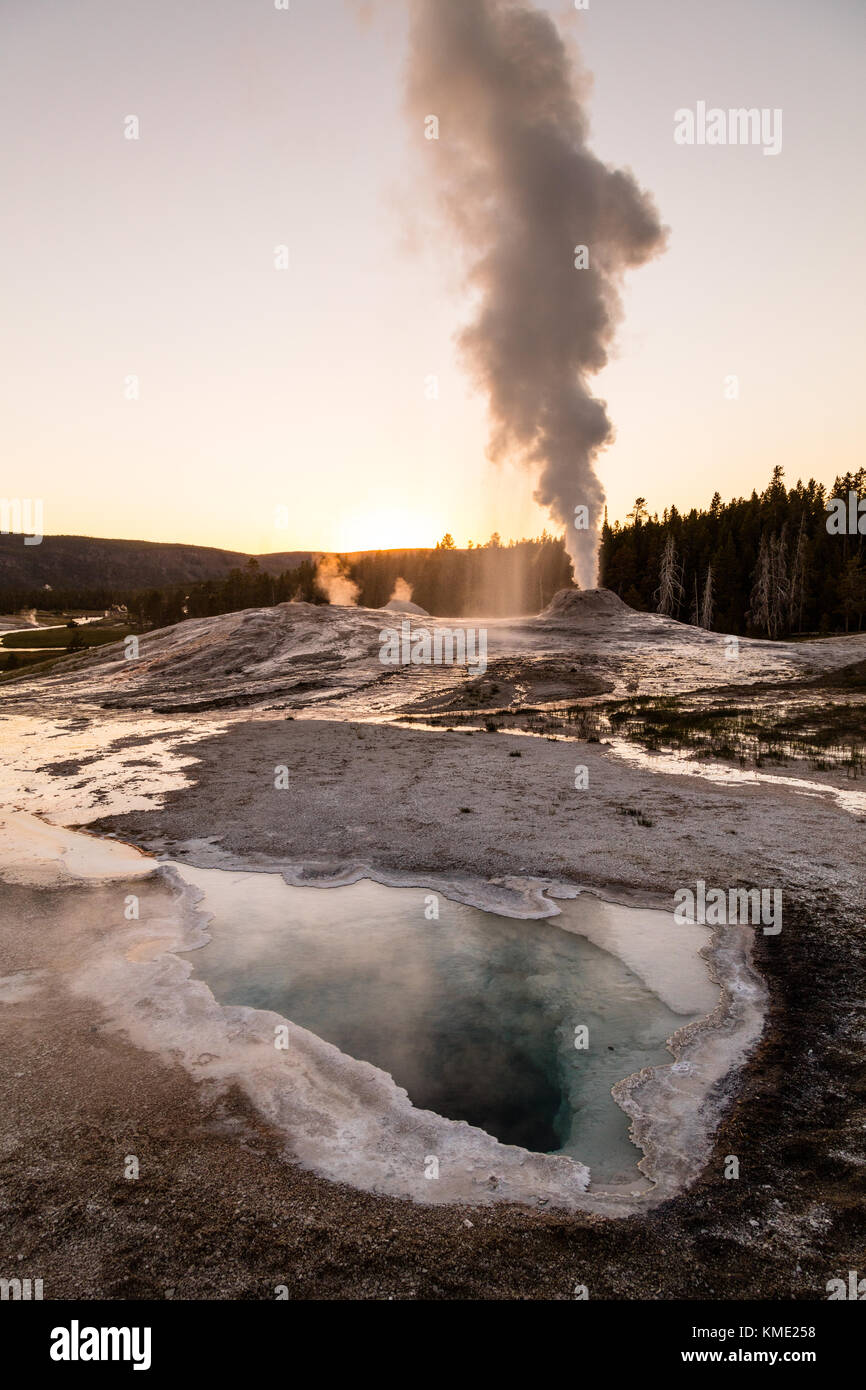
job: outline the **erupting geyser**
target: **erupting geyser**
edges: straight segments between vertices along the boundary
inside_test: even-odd
[[[652,200],[627,172],[608,168],[588,150],[584,83],[575,77],[564,43],[549,15],[513,0],[413,0],[408,99],[413,123],[436,167],[437,192],[443,215],[468,258],[467,282],[478,302],[473,319],[458,335],[465,362],[490,403],[490,458],[517,457],[536,474],[535,498],[564,527],[577,578],[585,588],[596,583],[597,538],[605,494],[593,468],[597,454],[613,437],[604,403],[591,395],[587,379],[603,368],[621,310],[619,292],[624,271],[648,260],[662,248],[665,236]],[[589,526],[575,527],[575,508],[586,507]]]

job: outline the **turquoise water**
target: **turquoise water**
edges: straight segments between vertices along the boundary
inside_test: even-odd
[[[506,1143],[541,1152],[564,1152],[591,1166],[593,1182],[634,1178],[640,1153],[628,1138],[628,1120],[609,1094],[614,1083],[642,1067],[672,1062],[664,1040],[707,1008],[676,1013],[623,959],[574,933],[581,912],[604,913],[608,931],[629,930],[629,909],[582,900],[564,905],[569,916],[539,921],[516,920],[437,898],[439,918],[431,920],[428,890],[385,887],[369,881],[333,889],[291,888],[277,875],[191,869],[178,864],[179,873],[206,894],[199,908],[212,914],[210,943],[187,957],[220,1002],[273,1010],[347,1052],[390,1073],[417,1107],[477,1126]],[[588,1028],[588,1048],[575,1048],[576,1028]]]

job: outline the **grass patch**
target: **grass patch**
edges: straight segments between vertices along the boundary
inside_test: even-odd
[[[815,703],[798,701],[786,706],[748,707],[725,705],[697,708],[685,706],[678,698],[650,701],[627,701],[608,708],[607,715],[612,731],[637,743],[651,751],[673,750],[686,752],[698,760],[722,760],[757,767],[788,764],[791,760],[806,760],[814,770],[844,769],[854,777],[866,772],[866,721],[863,703],[847,701]]]
[[[81,649],[95,647],[122,640],[130,631],[129,626],[101,627],[88,625],[71,628],[66,626],[50,629],[36,629],[0,636],[0,649],[10,650],[46,647],[67,647],[75,640]]]
[[[82,627],[58,629],[50,633],[44,630],[15,634],[16,641],[7,634],[5,641],[0,641],[0,684],[20,678],[45,675],[69,655],[79,654],[123,639],[132,631],[128,626],[108,628]],[[39,651],[19,650],[32,645],[44,648],[44,653]],[[44,640],[37,642],[29,641],[34,636],[39,636]],[[62,645],[65,651],[50,650]]]

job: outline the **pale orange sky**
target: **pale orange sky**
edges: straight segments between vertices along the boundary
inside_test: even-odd
[[[402,111],[406,8],[394,4],[366,28],[343,0],[294,0],[288,13],[233,0],[118,6],[115,0],[82,0],[73,7],[7,0],[0,15],[1,258],[6,283],[0,369],[1,495],[44,499],[45,531],[193,542],[249,551],[431,545],[448,529],[458,542],[537,533],[545,523],[525,471],[486,463],[486,409],[461,372],[452,338],[469,312],[448,246],[421,221],[415,197],[417,154]],[[594,75],[593,148],[603,158],[632,168],[672,230],[668,253],[629,279],[617,358],[596,381],[618,434],[598,465],[613,517],[623,517],[638,493],[655,509],[696,505],[763,487],[774,465],[824,481],[863,464],[864,194],[860,84],[866,13],[854,0],[817,7],[803,0],[596,1],[582,14],[559,0],[549,5]],[[783,108],[784,149],[771,159],[755,148],[682,148],[673,143],[673,111],[703,99],[716,105]],[[274,270],[273,248],[288,243],[290,269]],[[138,142],[122,138],[128,113],[142,122]],[[141,399],[124,400],[124,380],[139,376]],[[724,399],[727,375],[739,376],[740,400]],[[425,399],[427,376],[439,377],[439,400]]]

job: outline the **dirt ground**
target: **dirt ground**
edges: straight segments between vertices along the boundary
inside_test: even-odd
[[[0,1241],[10,1273],[44,1279],[46,1298],[271,1298],[282,1284],[293,1298],[572,1298],[575,1284],[587,1284],[591,1298],[824,1298],[827,1279],[864,1267],[864,1233],[862,1011],[863,950],[860,923],[827,906],[819,918],[814,906],[797,913],[785,955],[764,944],[761,955],[775,1003],[769,1036],[753,1059],[736,1102],[719,1130],[712,1160],[698,1185],[646,1217],[617,1221],[531,1212],[516,1207],[423,1208],[329,1183],[284,1161],[282,1138],[262,1122],[237,1093],[207,1095],[181,1069],[134,1048],[104,1027],[99,1010],[58,989],[0,1013],[3,1056]],[[37,960],[63,946],[57,895],[45,892],[40,903]],[[724,1178],[724,1157],[740,1155],[740,1180]],[[126,1156],[140,1160],[139,1180],[124,1178]],[[8,911],[26,921],[27,906],[13,892]],[[100,889],[84,889],[91,914],[100,912]],[[32,968],[34,957],[18,948],[15,965]],[[808,1030],[783,1021],[809,1013]],[[10,929],[4,912],[4,960]]]
[[[772,1004],[767,1029],[716,1136],[712,1158],[697,1185],[644,1217],[612,1220],[505,1206],[430,1208],[360,1192],[316,1177],[286,1160],[284,1137],[264,1123],[240,1094],[201,1087],[179,1066],[133,1047],[107,1025],[98,1005],[69,992],[63,980],[90,931],[110,931],[118,890],[97,886],[37,891],[3,885],[3,973],[38,972],[33,995],[0,1009],[0,1044],[3,1050],[0,1239],[5,1263],[23,1277],[42,1277],[50,1298],[271,1298],[280,1284],[295,1298],[571,1298],[575,1284],[586,1284],[592,1298],[824,1298],[827,1280],[866,1265],[863,876],[858,848],[863,826],[817,800],[803,802],[802,840],[790,843],[790,794],[781,789],[740,792],[641,773],[610,760],[604,748],[578,746],[605,788],[556,836],[577,745],[477,733],[468,762],[465,734],[430,734],[371,726],[273,721],[240,724],[196,746],[200,765],[190,787],[168,794],[164,807],[94,827],[178,856],[208,807],[215,854],[265,864],[273,854],[327,864],[341,855],[329,832],[367,820],[370,838],[362,855],[384,868],[397,863],[475,872],[482,856],[490,873],[522,871],[659,892],[668,882],[742,872],[744,845],[753,882],[783,882],[788,892],[782,938],[757,936],[757,963],[769,985]],[[290,812],[280,813],[271,773],[279,752],[296,779]],[[461,815],[459,837],[448,828],[483,785],[502,788],[484,819]],[[648,808],[655,825],[646,829],[618,811],[623,802]],[[725,1156],[740,1158],[739,1180],[725,1178]],[[124,1178],[126,1155],[139,1157],[140,1178]],[[69,892],[79,905],[70,930]],[[374,797],[365,789],[380,768]]]
[[[147,638],[140,667],[108,652],[85,657],[45,683],[9,686],[0,802],[51,822],[116,836],[161,857],[207,867],[304,868],[310,879],[366,869],[507,884],[526,877],[584,885],[620,899],[670,907],[675,888],[696,882],[782,888],[785,922],[780,936],[755,935],[755,964],[767,983],[770,1004],[763,1037],[740,1074],[729,1079],[709,1161],[690,1188],[642,1215],[615,1219],[505,1204],[424,1206],[327,1181],[293,1162],[285,1131],[266,1121],[240,1088],[196,1080],[178,1057],[139,1047],[114,1023],[106,1000],[72,988],[80,960],[118,925],[119,884],[0,882],[0,1277],[43,1278],[46,1298],[272,1299],[283,1284],[294,1299],[570,1299],[585,1284],[592,1299],[825,1299],[828,1280],[866,1269],[865,818],[816,788],[806,796],[783,782],[718,784],[627,762],[602,742],[555,741],[508,732],[406,728],[387,722],[412,709],[454,706],[460,675],[383,680],[374,667],[378,617],[344,611],[291,611],[203,620]],[[581,696],[651,680],[661,689],[720,688],[718,641],[646,615],[588,614],[498,630],[496,660],[521,659],[508,674],[507,698],[517,704],[596,674]],[[863,656],[856,639],[774,649],[770,643],[744,644],[740,681],[788,681],[789,693]],[[324,678],[345,691],[312,708],[298,686]],[[218,722],[189,710],[225,699],[239,706]],[[158,697],[187,714],[152,718]],[[289,768],[288,790],[273,785],[277,765]],[[138,1158],[139,1177],[124,1176],[128,1155]],[[586,768],[588,788],[575,789],[575,767]]]

